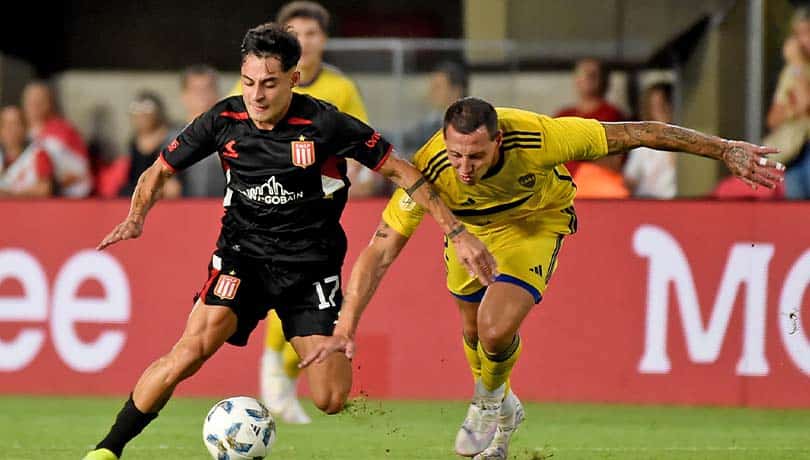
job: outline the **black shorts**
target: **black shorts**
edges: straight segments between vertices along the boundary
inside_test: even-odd
[[[283,262],[260,260],[232,256],[217,250],[213,254],[209,269],[209,277],[202,290],[194,299],[202,298],[205,304],[228,306],[238,317],[237,331],[226,341],[234,345],[245,346],[249,336],[260,320],[265,318],[270,308],[275,309],[281,321],[286,339],[298,336],[321,335],[331,335],[342,304],[341,279],[342,256],[338,261],[330,263],[314,262]]]

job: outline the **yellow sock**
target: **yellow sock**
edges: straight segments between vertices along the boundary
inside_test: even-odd
[[[475,381],[481,378],[481,361],[478,354],[477,348],[477,344],[474,345],[469,343],[467,338],[462,335],[462,338],[464,353]]]
[[[297,377],[300,372],[298,365],[300,359],[291,344],[287,342],[284,336],[281,322],[275,310],[271,310],[267,316],[266,348],[282,355],[282,364],[285,375],[293,379]]]
[[[481,364],[481,381],[485,389],[489,391],[493,391],[497,389],[502,385],[508,382],[511,371],[520,354],[522,347],[520,337],[516,335],[511,345],[505,351],[495,354],[491,354],[484,350],[479,341],[478,350],[478,354]]]
[[[292,379],[296,379],[300,372],[298,366],[300,359],[298,355],[290,343],[286,342],[282,353],[282,361],[285,374]]]
[[[271,310],[266,318],[267,322],[266,342],[265,343],[266,348],[280,353],[284,350],[286,341],[283,332],[281,321],[275,311],[276,310]]]

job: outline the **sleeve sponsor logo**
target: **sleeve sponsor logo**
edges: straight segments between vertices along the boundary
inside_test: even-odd
[[[168,152],[172,152],[177,149],[178,145],[179,147],[179,143],[178,139],[174,139],[167,147]]]
[[[365,144],[369,149],[371,149],[375,147],[380,139],[381,139],[381,135],[377,132],[375,131],[371,137],[371,138],[366,141]]]

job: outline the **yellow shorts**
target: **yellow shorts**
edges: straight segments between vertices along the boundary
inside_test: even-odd
[[[496,281],[513,283],[525,289],[534,297],[535,303],[540,302],[550,279],[556,267],[564,236],[572,234],[576,231],[576,217],[572,207],[563,210],[539,213],[531,219],[511,221],[502,225],[494,224],[484,227],[467,226],[469,230],[484,243],[496,259],[499,273]],[[447,267],[447,288],[453,295],[462,300],[470,302],[480,302],[484,295],[486,288],[457,260],[454,246],[445,239],[445,260]]]

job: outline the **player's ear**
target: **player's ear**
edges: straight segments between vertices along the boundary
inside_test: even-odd
[[[503,137],[503,131],[499,129],[495,132],[493,139],[496,143],[499,148],[501,144]]]
[[[291,78],[291,87],[295,87],[299,84],[300,80],[300,71],[296,70],[292,73]]]

